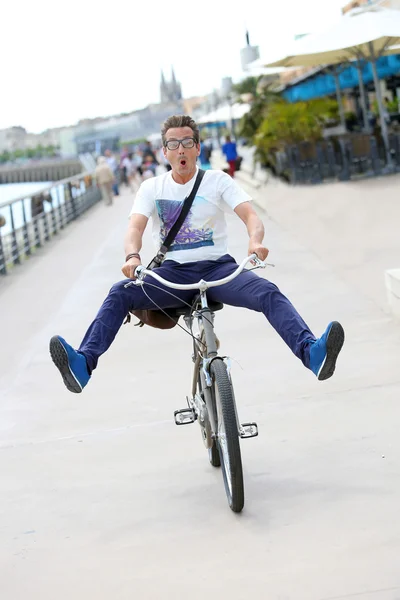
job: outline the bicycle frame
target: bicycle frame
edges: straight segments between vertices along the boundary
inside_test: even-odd
[[[194,364],[192,386],[192,406],[196,411],[200,410],[195,401],[197,392],[197,386],[200,378],[203,383],[202,387],[205,397],[204,399],[210,420],[212,434],[215,434],[217,426],[216,422],[215,403],[212,393],[212,382],[209,370],[209,363],[218,356],[218,345],[214,330],[214,314],[209,308],[205,289],[200,294],[201,309],[196,312],[196,316],[192,315],[184,318],[188,328],[192,329],[191,323],[196,317],[199,325],[199,337],[194,340],[194,347],[193,360]],[[204,357],[204,348],[206,354]]]

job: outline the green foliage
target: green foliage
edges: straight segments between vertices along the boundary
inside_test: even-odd
[[[322,138],[322,131],[325,126],[337,120],[338,107],[336,101],[328,99],[318,99],[307,102],[289,103],[276,103],[269,107],[264,119],[255,136],[256,148],[266,154],[273,151],[283,150],[286,146],[304,141],[316,141]]]
[[[118,146],[121,148],[125,146],[137,145],[143,143],[147,142],[147,138],[143,137],[144,138],[138,138],[131,140],[123,141],[119,141]]]
[[[398,113],[399,111],[399,104],[396,98],[394,100],[387,102],[383,101],[384,107],[388,113]],[[373,113],[377,116],[379,115],[379,108],[378,101],[374,100],[371,107]]]
[[[22,159],[43,158],[56,156],[58,148],[52,145],[45,147],[39,144],[36,148],[18,149],[12,152],[4,151],[0,156],[0,163],[3,164],[7,162],[14,161],[18,159]]]
[[[258,87],[262,77],[258,76],[250,76],[245,79],[237,84],[234,85],[232,89],[233,94],[238,97],[235,101],[240,101],[240,98],[242,95],[249,94],[254,98],[258,95]]]
[[[237,95],[236,101],[243,102],[250,102],[251,106],[249,112],[244,115],[240,121],[237,128],[237,134],[253,143],[254,137],[265,117],[270,106],[284,102],[279,94],[270,90],[270,86],[266,84],[262,76],[256,77],[252,75],[233,87],[233,93]]]
[[[290,145],[305,141],[314,142],[322,139],[322,132],[324,128],[338,123],[339,119],[337,102],[328,98],[323,98],[306,102],[290,103],[283,101],[271,104],[265,114],[262,122],[253,138],[256,150],[253,158],[276,173],[277,165],[277,155]]]
[[[0,156],[0,163],[4,163],[9,161],[10,159],[11,161],[11,155],[9,151],[4,151]]]

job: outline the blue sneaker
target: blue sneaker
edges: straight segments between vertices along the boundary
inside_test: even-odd
[[[329,324],[324,334],[311,345],[310,350],[310,368],[319,380],[325,380],[331,377],[335,371],[336,361],[344,342],[345,336],[343,328],[340,323],[334,321]]]
[[[90,378],[87,366],[86,358],[75,350],[60,336],[53,336],[50,341],[50,351],[51,357],[54,363],[59,370],[63,378],[64,383],[68,390],[75,393],[80,393],[88,382]]]

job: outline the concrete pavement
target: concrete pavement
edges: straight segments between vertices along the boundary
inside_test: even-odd
[[[178,328],[168,332],[125,325],[81,396],[67,392],[48,355],[48,338],[58,332],[76,346],[112,283],[121,278],[122,243],[132,196],[117,197],[114,207],[96,206],[37,256],[15,272],[0,287],[1,340],[0,401],[0,598],[7,600],[127,599],[202,598],[208,593],[233,600],[252,597],[273,600],[328,600],[357,597],[378,600],[400,600],[399,462],[400,330],[373,293],[365,293],[366,262],[354,263],[352,274],[331,259],[333,237],[313,234],[312,210],[307,216],[308,196],[300,190],[258,189],[258,204],[266,203],[268,214],[262,213],[275,268],[261,274],[275,281],[318,335],[332,318],[342,321],[348,336],[333,379],[321,383],[299,363],[261,315],[227,307],[215,317],[223,353],[233,356],[233,373],[240,418],[259,422],[260,437],[242,442],[246,500],[242,515],[234,515],[227,507],[221,473],[209,466],[197,425],[177,428],[173,422],[173,410],[183,407],[190,388],[190,339]],[[232,254],[239,260],[247,251],[245,226],[234,216],[229,218]],[[150,235],[146,233],[144,258],[153,256]],[[299,221],[309,232],[299,236]],[[305,209],[292,214],[299,200]]]

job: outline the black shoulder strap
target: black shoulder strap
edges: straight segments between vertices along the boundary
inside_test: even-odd
[[[159,251],[147,268],[150,269],[157,267],[161,264],[167,252],[177,235],[182,226],[182,225],[188,214],[205,173],[205,171],[199,168],[194,185],[189,195],[185,199],[180,213],[164,241]]]
[[[180,213],[177,219],[174,224],[171,228],[160,249],[161,253],[165,255],[175,238],[181,228],[183,223],[187,216],[192,205],[201,182],[206,171],[199,169],[197,175],[194,185],[189,195],[185,199]]]

